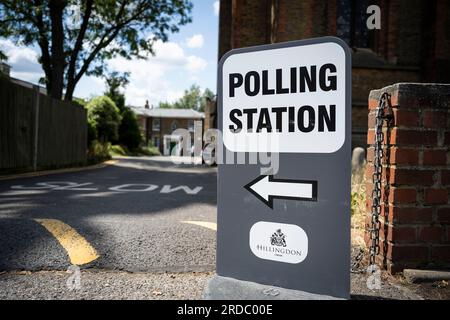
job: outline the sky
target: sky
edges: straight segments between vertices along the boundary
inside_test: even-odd
[[[147,99],[151,105],[157,106],[162,101],[173,102],[182,96],[185,89],[187,89],[193,84],[198,84],[203,91],[206,87],[216,93],[216,80],[218,37],[218,23],[219,1],[215,0],[193,0],[192,23],[180,27],[179,33],[170,34],[167,42],[156,41],[154,48],[155,56],[149,56],[147,60],[134,59],[128,60],[118,57],[108,61],[109,71],[130,72],[130,82],[124,91],[127,105],[144,106]],[[40,52],[39,47],[21,47],[16,45],[9,40],[0,38],[0,46],[8,57],[7,63],[12,67],[10,76],[36,84],[43,73],[41,66],[37,61]],[[75,97],[85,98],[100,95],[105,91],[104,79],[84,76],[79,82],[75,91]]]

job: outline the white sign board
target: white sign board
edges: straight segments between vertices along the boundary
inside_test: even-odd
[[[334,42],[328,42],[301,46],[286,47],[259,51],[237,53],[228,57],[223,65],[222,87],[223,91],[223,137],[226,148],[234,152],[330,153],[340,150],[345,140],[345,127],[346,79],[345,52],[342,46]]]

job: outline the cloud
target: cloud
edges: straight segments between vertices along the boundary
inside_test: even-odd
[[[127,104],[138,106],[144,106],[146,99],[151,104],[155,105],[161,101],[173,102],[183,95],[183,91],[174,85],[169,79],[172,78],[189,78],[198,74],[206,68],[207,63],[203,58],[193,55],[186,55],[183,49],[178,43],[157,41],[154,45],[155,56],[147,55],[147,60],[139,59],[126,60],[120,57],[112,59],[109,63],[109,69],[121,72],[130,72],[130,82],[126,88],[125,92]]]
[[[2,50],[8,57],[7,64],[11,65],[11,76],[22,80],[31,82],[36,84],[38,81],[44,74],[41,66],[38,62],[38,53],[31,48],[19,46],[15,44],[10,40],[6,39],[0,39],[0,46]]]
[[[190,48],[200,48],[202,47],[204,43],[204,39],[202,34],[197,34],[187,39],[186,38],[187,46]]]
[[[195,56],[188,56],[187,58],[187,62],[186,69],[192,73],[192,74],[196,74],[205,69],[207,65],[207,62],[203,59],[199,57]]]
[[[213,4],[214,13],[217,17],[219,15],[220,7],[220,3],[219,1],[215,1]]]
[[[154,47],[155,56],[147,55],[147,60],[141,59],[135,59],[127,60],[121,57],[116,57],[108,62],[108,69],[121,72],[130,72],[130,82],[124,91],[127,105],[144,106],[146,99],[151,104],[156,105],[161,101],[173,102],[181,97],[185,88],[183,83],[202,77],[202,72],[206,69],[208,64],[206,60],[199,56],[186,54],[179,43],[156,41]],[[0,39],[0,46],[8,57],[7,63],[12,67],[10,76],[36,84],[44,74],[40,65],[37,61],[39,55],[35,48],[17,46],[12,41],[5,39]],[[76,89],[75,95],[84,98],[95,95],[100,95],[105,91],[104,79],[84,75]]]
[[[157,40],[153,46],[155,53],[155,58],[148,54],[149,59],[157,60],[162,62],[175,63],[182,63],[184,58],[184,51],[179,44],[172,42],[164,42]]]

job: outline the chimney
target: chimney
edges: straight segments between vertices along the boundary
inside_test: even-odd
[[[146,100],[145,107],[145,109],[149,109],[149,104],[148,100]]]

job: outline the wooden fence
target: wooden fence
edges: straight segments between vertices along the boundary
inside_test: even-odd
[[[31,89],[12,82],[5,77],[0,76],[0,173],[4,173],[26,171],[82,165],[86,164],[87,140],[87,116],[84,108],[74,103],[56,100],[42,94],[37,89]]]

